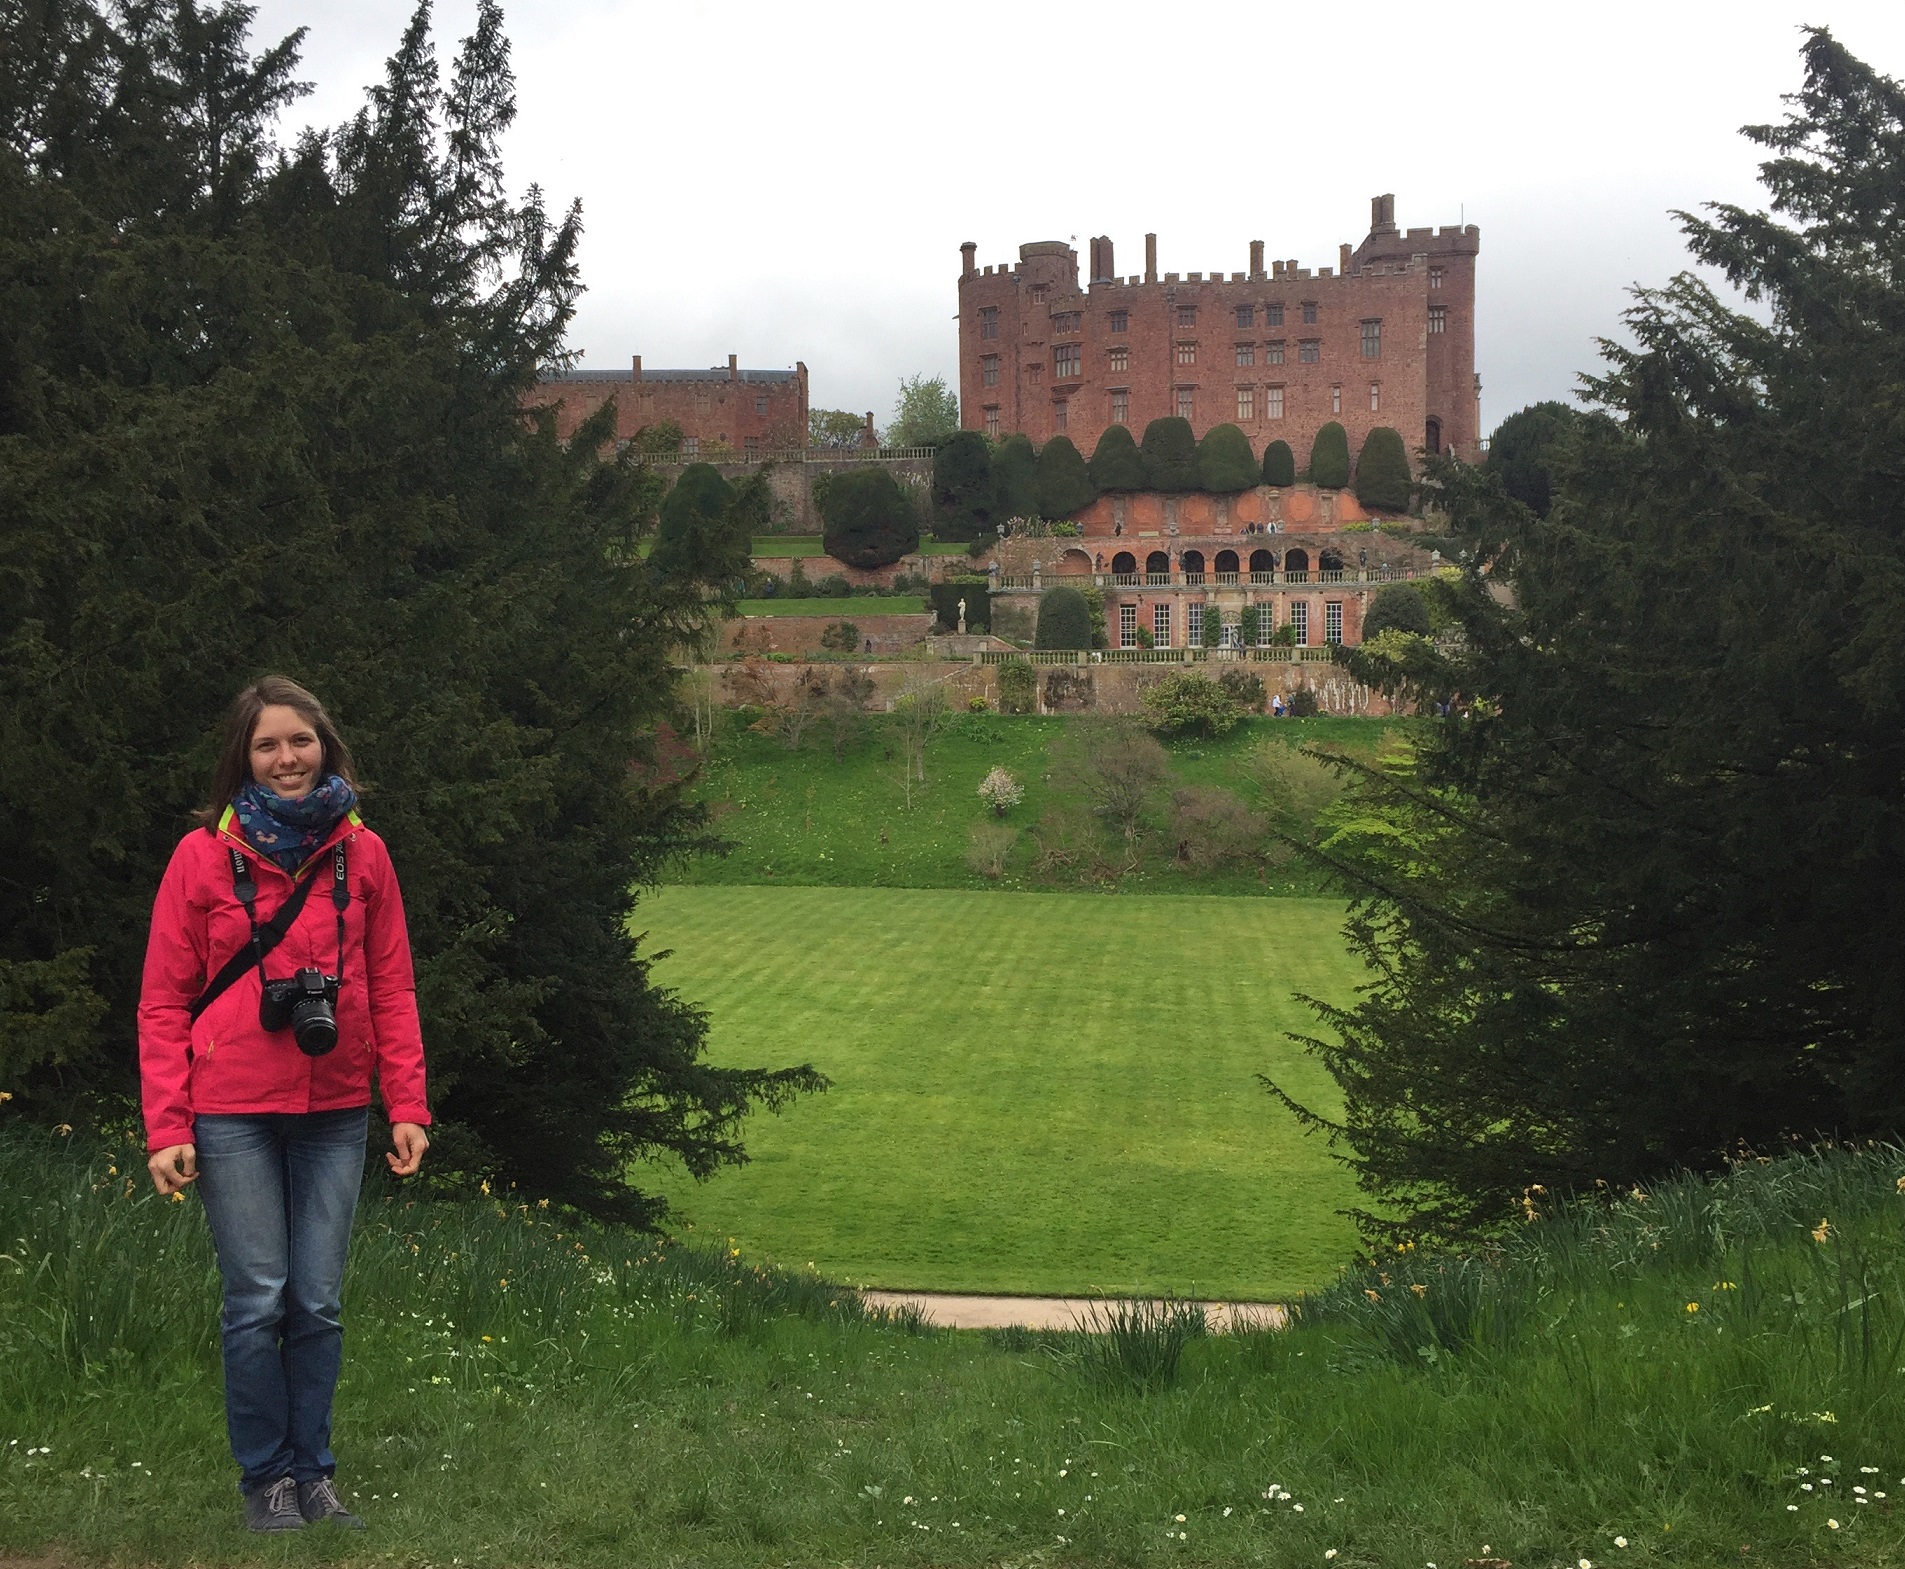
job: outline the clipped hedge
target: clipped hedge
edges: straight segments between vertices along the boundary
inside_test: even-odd
[[[1037,510],[1037,456],[1029,439],[1022,434],[1013,434],[998,446],[992,458],[994,520],[998,523],[1013,517],[1034,516]]]
[[[1331,421],[1321,427],[1314,440],[1309,467],[1311,481],[1320,488],[1340,489],[1348,485],[1350,475],[1350,455],[1345,427],[1339,422]]]
[[[1382,631],[1395,630],[1413,633],[1426,637],[1433,633],[1432,618],[1424,595],[1416,584],[1404,582],[1387,586],[1376,595],[1363,621],[1362,636],[1365,642],[1372,640]]]
[[[936,537],[951,541],[970,541],[992,530],[994,499],[991,449],[981,433],[961,430],[938,447],[933,458],[932,496]]]
[[[1377,427],[1370,432],[1358,457],[1355,480],[1355,492],[1360,503],[1366,508],[1389,513],[1400,513],[1408,511],[1413,489],[1413,478],[1401,435],[1391,427]]]
[[[848,565],[865,569],[890,565],[918,547],[920,540],[917,513],[912,501],[884,467],[868,464],[831,477],[816,497],[825,522],[823,544],[828,555]]]
[[[1091,480],[1085,460],[1069,437],[1058,435],[1049,440],[1038,454],[1035,484],[1035,499],[1038,515],[1044,519],[1065,519],[1089,506],[1099,494]]]
[[[1265,449],[1261,471],[1263,484],[1286,487],[1296,484],[1296,469],[1293,451],[1287,441],[1277,440],[1270,443]]]
[[[1034,645],[1037,650],[1084,650],[1092,647],[1092,632],[1090,611],[1084,596],[1079,590],[1068,587],[1046,589],[1041,596]]]
[[[1140,448],[1149,489],[1162,491],[1190,491],[1198,488],[1197,442],[1189,421],[1176,415],[1153,420],[1147,425]]]
[[[1217,494],[1232,494],[1253,488],[1259,483],[1260,469],[1247,437],[1235,424],[1223,423],[1212,427],[1199,442],[1197,450],[1197,472],[1200,489]]]
[[[1089,479],[1100,493],[1144,490],[1148,483],[1144,462],[1137,445],[1128,428],[1121,424],[1112,424],[1101,434],[1088,467]]]

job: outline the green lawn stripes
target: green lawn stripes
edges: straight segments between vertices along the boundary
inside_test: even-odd
[[[1342,909],[1334,902],[803,888],[672,888],[643,903],[639,918],[653,944],[674,950],[657,975],[713,1014],[712,1058],[730,1063],[814,1061],[836,1087],[749,1127],[750,1164],[700,1186],[654,1169],[641,1177],[676,1198],[702,1240],[733,1235],[748,1252],[877,1287],[1036,1293],[1165,1292],[1270,1300],[1325,1283],[1354,1248],[1353,1231],[1336,1213],[1356,1196],[1345,1174],[1254,1081],[1272,1071],[1298,1094],[1330,1107],[1334,1087],[1284,1033],[1308,1023],[1295,990],[1347,1000],[1360,976],[1338,934]]]

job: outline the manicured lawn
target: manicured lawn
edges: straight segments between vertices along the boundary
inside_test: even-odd
[[[861,1285],[1048,1293],[1144,1291],[1272,1300],[1325,1284],[1354,1249],[1351,1227],[1335,1213],[1356,1197],[1344,1173],[1254,1081],[1267,1071],[1314,1105],[1334,1105],[1334,1085],[1285,1035],[1310,1022],[1293,991],[1348,1000],[1361,974],[1338,934],[1342,908],[1331,900],[1119,897],[884,889],[674,887],[644,902],[639,917],[652,945],[675,950],[656,975],[713,1015],[712,1058],[735,1064],[813,1062],[835,1087],[749,1129],[751,1164],[700,1185],[655,1169],[645,1180],[676,1197],[702,1241],[733,1236],[744,1250]]]
[[[755,558],[808,558],[825,555],[822,535],[757,535],[751,539],[751,551]]]
[[[744,884],[982,888],[1044,887],[1030,869],[1034,847],[1027,833],[1048,802],[1052,750],[1072,722],[1063,718],[959,714],[952,717],[928,748],[926,786],[915,786],[910,807],[901,783],[897,750],[884,716],[870,717],[863,734],[837,763],[821,727],[810,730],[798,752],[764,735],[729,731],[705,771],[698,793],[716,808],[719,832],[737,846],[731,855],[697,861],[676,875],[693,884]],[[1323,744],[1355,753],[1373,753],[1394,730],[1391,721],[1321,717],[1313,720],[1250,720],[1220,740],[1171,744],[1172,784],[1217,785],[1256,800],[1250,765],[1262,745]],[[1206,875],[1173,862],[1163,831],[1163,801],[1137,867],[1116,883],[1123,890],[1156,893],[1312,894],[1323,890],[1299,865],[1247,866]],[[970,830],[989,818],[976,788],[994,765],[1006,768],[1026,787],[1026,798],[1004,821],[1023,832],[998,885],[966,865]],[[846,601],[806,601],[837,606]]]
[[[923,596],[896,595],[892,596],[857,596],[841,598],[782,598],[741,600],[738,604],[739,613],[746,616],[851,618],[856,615],[869,616],[922,613],[927,607]]]

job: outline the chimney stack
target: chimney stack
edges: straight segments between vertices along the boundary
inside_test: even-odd
[[[1371,234],[1391,234],[1396,232],[1396,225],[1394,215],[1394,197],[1393,193],[1371,197]]]
[[[1114,250],[1112,241],[1109,236],[1097,236],[1091,240],[1091,252],[1090,283],[1115,282]]]
[[[861,446],[868,448],[878,447],[878,440],[875,428],[875,416],[872,411],[868,411],[865,416],[865,423]]]
[[[972,276],[976,270],[976,242],[963,242],[961,247],[962,257],[962,278]]]
[[[1352,247],[1347,243],[1339,243],[1339,273],[1343,276],[1349,276],[1351,265]]]
[[[731,353],[728,357],[728,371],[730,380],[739,380],[738,358],[736,354]]]
[[[633,356],[632,366],[633,374],[633,380],[638,383],[643,380],[642,357],[638,354]]]
[[[1252,280],[1262,279],[1264,270],[1265,241],[1260,240],[1252,240],[1249,246],[1249,275]]]
[[[1145,270],[1144,279],[1147,284],[1153,284],[1158,281],[1157,262],[1157,235],[1153,232],[1145,235]]]

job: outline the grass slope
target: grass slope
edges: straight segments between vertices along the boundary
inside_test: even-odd
[[[1905,1557],[1905,1405],[1898,1397],[1905,1316],[1905,1150],[1786,1160],[1717,1184],[1677,1183],[1608,1211],[1527,1228],[1504,1261],[1350,1280],[1291,1331],[1188,1342],[1174,1382],[1133,1383],[1115,1348],[1066,1337],[911,1335],[867,1321],[821,1282],[785,1279],[497,1202],[415,1206],[372,1190],[360,1212],[345,1295],[346,1357],[334,1437],[341,1489],[371,1528],[262,1541],[241,1531],[222,1422],[212,1259],[197,1201],[156,1202],[131,1148],[111,1157],[23,1132],[0,1143],[0,1555],[138,1565],[463,1565],[466,1569],[816,1566],[1093,1565],[1409,1569],[1487,1559],[1533,1569],[1736,1565],[1892,1569]],[[1418,1329],[1384,1315],[1397,1296],[1421,1309]]]
[[[1026,786],[1026,798],[1006,820],[1021,831],[1035,822],[1048,801],[1052,751],[1073,721],[1052,717],[957,714],[928,746],[926,783],[907,805],[895,748],[883,715],[869,718],[864,736],[836,763],[820,726],[810,730],[800,751],[746,730],[725,737],[699,783],[699,795],[715,807],[719,832],[737,845],[733,854],[694,861],[677,875],[688,884],[978,888],[997,887],[965,864],[969,831],[990,816],[974,792],[990,768],[1003,766]],[[1394,731],[1392,720],[1323,718],[1247,721],[1218,741],[1178,741],[1169,746],[1175,783],[1220,786],[1255,799],[1248,771],[1261,746],[1322,744],[1360,754],[1374,753]],[[1112,886],[1149,893],[1317,894],[1323,890],[1301,866],[1249,868],[1213,875],[1187,872],[1171,862],[1155,832],[1142,866]],[[1008,859],[1003,887],[1043,887],[1030,873],[1032,844],[1026,836]]]
[[[1292,991],[1346,1000],[1361,974],[1339,937],[1341,905],[1331,902],[800,888],[669,888],[642,909],[652,941],[675,951],[656,977],[712,1012],[715,1061],[815,1062],[835,1088],[749,1130],[751,1164],[702,1184],[661,1180],[704,1236],[735,1236],[746,1250],[865,1285],[1012,1292],[1139,1291],[1273,1299],[1324,1283],[1352,1249],[1352,1231],[1334,1212],[1354,1197],[1343,1171],[1253,1079],[1266,1070],[1321,1106],[1334,1104],[1334,1085],[1284,1034],[1309,1022]]]
[[[924,597],[909,595],[857,596],[826,598],[796,598],[746,599],[738,601],[738,614],[751,617],[826,617],[830,619],[850,619],[854,616],[873,616],[923,613],[927,609]]]

